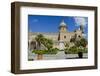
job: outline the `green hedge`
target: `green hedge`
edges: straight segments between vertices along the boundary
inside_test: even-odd
[[[54,49],[46,50],[33,50],[32,52],[36,54],[57,54],[58,50],[57,48],[52,48]]]
[[[68,54],[77,54],[79,52],[87,53],[88,51],[88,49],[86,48],[80,48],[75,46],[71,46],[73,47],[67,48],[65,49],[65,53]]]
[[[44,54],[45,52],[45,50],[33,50],[32,53],[39,54]]]
[[[68,50],[68,53],[72,54],[76,54],[77,52],[78,51],[76,46],[72,46],[74,47],[70,47]]]

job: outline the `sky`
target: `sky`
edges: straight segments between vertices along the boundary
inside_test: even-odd
[[[83,24],[85,34],[84,34],[87,38],[88,32],[88,17],[84,17],[72,16],[57,16],[43,15],[28,15],[28,31],[33,32],[59,32],[59,28],[60,24],[62,21],[63,19],[64,21],[65,22],[67,27],[68,27],[68,31],[71,32],[75,31],[74,30],[79,28],[81,24],[82,26]]]

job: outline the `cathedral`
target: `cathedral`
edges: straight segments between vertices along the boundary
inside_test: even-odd
[[[64,50],[65,49],[65,45],[66,43],[70,45],[68,46],[73,46],[73,43],[70,42],[71,38],[72,38],[76,36],[77,39],[82,37],[83,33],[83,28],[81,24],[79,28],[79,29],[72,31],[74,32],[69,32],[68,30],[68,26],[67,25],[64,21],[63,19],[59,25],[58,29],[59,29],[58,33],[51,32],[49,33],[45,32],[47,33],[35,32],[29,32],[28,35],[28,48],[32,50],[36,50],[37,48],[37,43],[35,39],[35,38],[38,34],[42,34],[45,38],[51,39],[53,42],[53,48],[58,48],[60,50]],[[43,46],[40,47],[43,49],[45,49],[45,47]]]

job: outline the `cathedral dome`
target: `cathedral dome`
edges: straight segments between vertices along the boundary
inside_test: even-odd
[[[66,24],[63,19],[62,22],[61,21],[60,26],[66,26]]]
[[[67,32],[67,26],[65,22],[64,21],[63,19],[61,23],[60,22],[59,31],[62,32]]]

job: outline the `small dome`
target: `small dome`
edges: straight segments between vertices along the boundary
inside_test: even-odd
[[[66,24],[63,19],[62,22],[61,21],[60,26],[66,26]]]

